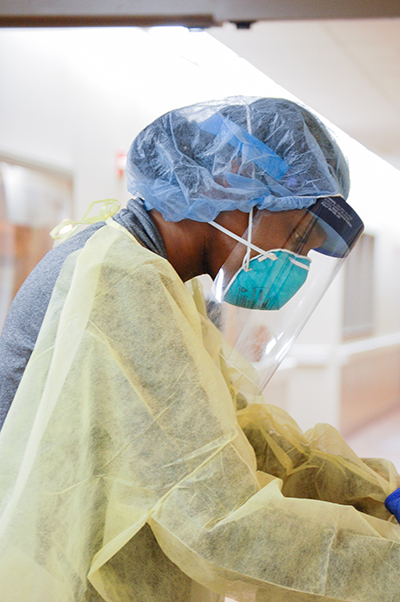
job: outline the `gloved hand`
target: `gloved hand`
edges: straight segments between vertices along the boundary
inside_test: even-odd
[[[389,512],[393,514],[400,524],[400,488],[398,488],[387,497],[385,501],[385,506]]]

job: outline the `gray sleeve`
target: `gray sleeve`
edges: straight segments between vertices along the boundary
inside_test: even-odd
[[[33,270],[21,287],[14,299],[7,316],[0,338],[0,430],[3,424],[33,349],[47,309],[54,286],[62,266],[65,260],[69,254],[83,247],[88,238],[105,223],[100,222],[90,226],[70,239],[50,251]]]

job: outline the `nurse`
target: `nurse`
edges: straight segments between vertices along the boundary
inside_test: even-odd
[[[0,435],[2,470],[0,481],[0,595],[7,601],[93,602],[139,600],[145,602],[215,601],[226,595],[239,600],[311,602],[335,601],[393,602],[400,591],[400,529],[393,516],[399,477],[390,462],[358,459],[332,427],[319,424],[305,435],[283,411],[260,403],[261,385],[253,369],[256,362],[272,373],[361,233],[363,223],[346,201],[349,189],[348,169],[340,149],[324,126],[305,108],[284,99],[236,97],[175,110],[157,119],[138,135],[128,154],[128,187],[135,199],[117,214],[112,203],[97,222],[61,243],[35,269],[15,299],[1,339],[2,406],[8,414]],[[254,362],[248,347],[252,334],[239,324],[232,347],[208,317],[200,287],[193,277],[206,273],[215,280],[209,303],[222,330],[236,321],[236,312],[267,317],[261,360]]]

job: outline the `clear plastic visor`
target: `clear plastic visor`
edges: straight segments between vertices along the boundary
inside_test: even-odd
[[[209,299],[209,315],[232,346],[231,357],[226,357],[227,361],[237,365],[236,356],[244,356],[257,369],[260,391],[264,388],[274,373],[337,273],[351,248],[344,252],[342,257],[332,257],[315,250],[323,247],[328,237],[332,236],[319,217],[305,209],[291,211],[273,212],[265,210],[250,214],[249,228],[235,242],[232,238],[232,251],[219,271],[213,283]],[[223,230],[222,235],[229,236]]]

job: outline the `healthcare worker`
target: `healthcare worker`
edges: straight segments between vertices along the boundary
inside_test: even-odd
[[[128,154],[128,186],[135,198],[118,214],[109,202],[100,213],[100,220],[55,247],[34,270],[14,300],[1,337],[1,406],[6,417],[0,436],[0,602],[127,602],[214,602],[227,595],[241,601],[296,602],[337,601],[392,602],[399,601],[400,571],[399,478],[391,462],[358,459],[333,428],[322,424],[304,434],[284,411],[260,403],[261,385],[256,368],[268,379],[361,233],[362,222],[346,201],[349,185],[347,165],[331,134],[308,110],[284,99],[235,97],[221,101],[206,102],[167,113],[139,133]],[[215,281],[208,301],[219,329],[209,318],[199,284],[191,278],[207,272]],[[252,348],[253,326],[264,326],[261,355]]]

